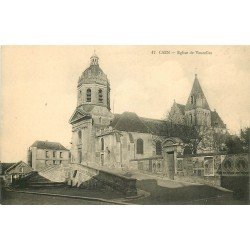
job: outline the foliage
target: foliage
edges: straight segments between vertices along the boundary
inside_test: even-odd
[[[242,153],[243,151],[243,149],[241,141],[239,137],[235,135],[233,136],[229,136],[226,141],[227,153],[232,154]]]
[[[243,130],[241,130],[240,137],[242,145],[244,152],[249,152],[250,136],[250,127],[248,127]]]
[[[230,154],[245,153],[249,152],[250,131],[250,128],[248,127],[243,130],[241,130],[240,136],[234,135],[230,135],[228,136],[225,144],[226,144],[227,152]]]

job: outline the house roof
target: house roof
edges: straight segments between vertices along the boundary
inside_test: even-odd
[[[159,136],[174,137],[179,137],[184,140],[196,136],[194,128],[185,125],[175,124],[162,120],[148,118],[140,117],[135,113],[129,112],[125,112],[121,114],[115,114],[113,120],[110,125],[116,130],[129,132],[148,133]]]
[[[40,149],[44,149],[57,150],[67,150],[68,152],[68,149],[66,148],[61,144],[57,142],[41,141],[36,141],[30,146],[32,147],[36,147]]]
[[[0,174],[3,174],[7,169],[16,164],[17,163],[0,163]]]
[[[13,164],[6,169],[5,170],[4,172],[6,173],[7,172],[20,165],[24,165],[29,166],[29,165],[22,161],[20,161],[18,162]],[[32,169],[31,166],[30,169]]]
[[[210,110],[210,108],[207,101],[200,84],[196,73],[192,89],[188,99],[187,103],[185,107],[186,110],[189,110],[197,108],[201,108]],[[191,99],[192,96],[194,96],[196,100],[198,98],[202,100],[199,104],[195,101],[192,104]]]

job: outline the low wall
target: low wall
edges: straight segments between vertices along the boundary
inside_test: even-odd
[[[213,186],[221,186],[221,177],[219,176],[183,176],[175,175],[173,180],[185,182],[196,183],[208,185]]]
[[[84,188],[92,185],[108,187],[121,192],[128,195],[136,195],[137,193],[136,183],[136,179],[131,178],[112,173],[103,170],[97,169],[83,165],[79,164],[69,164],[69,166],[64,168],[65,178],[69,186],[70,185]]]
[[[139,159],[134,159],[130,161],[130,164],[133,165],[133,169],[138,170],[142,172],[155,174],[162,175],[163,173],[163,160],[161,156],[156,156],[154,157],[145,158]]]

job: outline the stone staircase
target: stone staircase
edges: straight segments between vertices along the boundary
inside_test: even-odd
[[[13,186],[16,187],[30,187],[34,188],[49,187],[58,187],[65,186],[65,183],[63,182],[55,182],[48,179],[39,174],[38,172],[34,171],[20,179],[15,183],[13,183]]]
[[[63,166],[61,165],[48,165],[48,166],[40,171],[39,170],[39,175],[53,182],[65,182],[65,175],[63,170]]]

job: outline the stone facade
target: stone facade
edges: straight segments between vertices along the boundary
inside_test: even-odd
[[[186,105],[179,104],[174,101],[174,103],[166,119],[171,122],[176,124],[180,124],[197,127],[201,131],[205,129],[212,129],[217,132],[226,133],[226,126],[216,111],[211,111],[198,79],[197,75],[195,75],[193,86],[187,101]]]
[[[238,180],[246,178],[245,177],[249,178],[250,169],[249,168],[249,157],[246,153],[232,155],[207,153],[208,154],[186,155],[182,155],[178,154],[178,144],[175,142],[175,150],[170,142],[167,148],[165,141],[163,144],[164,150],[163,157],[153,157],[134,160],[135,166],[139,171],[153,175],[158,175],[179,181],[186,182],[205,184],[213,186],[221,186],[226,187],[231,184],[225,181],[232,180]],[[167,152],[176,152],[173,155],[173,161],[169,163]],[[170,140],[167,138],[166,142]],[[172,169],[174,171],[168,171]]]
[[[195,138],[196,126],[206,129],[216,125],[225,127],[221,120],[217,124],[218,116],[212,115],[209,107],[196,75],[193,87],[186,105],[174,103],[169,116],[169,120],[160,120],[141,117],[134,113],[130,112],[125,112],[121,114],[114,114],[110,112],[110,83],[106,75],[99,66],[99,58],[94,54],[90,59],[90,65],[82,74],[79,79],[77,87],[77,106],[69,121],[72,126],[72,134],[71,163],[78,163],[89,166],[131,168],[135,167],[135,160],[142,159],[158,156],[162,156],[162,142],[171,137],[179,137],[184,141],[191,138]],[[159,165],[152,162],[152,168]],[[200,148],[208,146],[202,144]],[[158,169],[164,169],[161,165]]]
[[[101,169],[97,169],[79,164],[69,164],[69,166],[62,169],[62,173],[68,185],[84,188],[94,188],[97,186],[103,188],[109,188],[120,191],[122,193],[129,195],[136,195],[137,193],[136,183],[136,179],[130,178],[116,174],[110,173]]]
[[[168,120],[173,123],[176,124],[185,124],[185,105],[179,104],[174,101],[174,103],[168,115]]]
[[[70,151],[63,146],[59,143],[54,142],[42,141],[36,141],[29,147],[28,154],[28,163],[32,168],[34,170],[39,172],[50,166],[54,165],[54,166],[62,164],[66,164],[70,161],[69,160]]]

